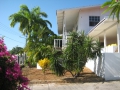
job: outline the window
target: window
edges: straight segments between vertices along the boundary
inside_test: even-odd
[[[94,26],[99,23],[100,19],[100,16],[89,16],[89,26]]]

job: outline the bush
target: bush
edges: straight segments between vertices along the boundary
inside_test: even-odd
[[[55,51],[52,53],[50,65],[50,69],[58,76],[63,76],[65,71],[65,69],[62,64],[63,64],[62,55],[64,54],[60,51]]]
[[[7,49],[2,38],[0,38],[0,89],[3,90],[25,90],[23,89],[29,90],[28,86],[27,88],[28,83],[28,79],[27,78],[22,76],[22,72],[21,71],[20,66],[16,61],[16,57],[11,55],[7,50]]]
[[[45,70],[49,67],[50,61],[48,58],[46,58],[39,60],[38,65],[39,63],[39,65],[42,69],[44,74],[45,74]]]

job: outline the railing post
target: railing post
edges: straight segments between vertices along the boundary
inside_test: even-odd
[[[60,49],[60,39],[58,40],[59,42],[59,46],[58,46]]]

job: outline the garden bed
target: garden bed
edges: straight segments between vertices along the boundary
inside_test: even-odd
[[[81,71],[81,76],[76,79],[72,77],[72,76],[69,72],[65,73],[65,75],[64,76],[60,76],[60,77],[55,75],[52,71],[48,70],[45,72],[45,76],[43,73],[41,69],[31,68],[24,68],[22,69],[23,75],[27,77],[30,81],[31,82],[36,81],[41,83],[41,81],[45,81],[44,82],[46,81],[51,82],[52,81],[57,82],[55,81],[63,82],[67,82],[71,83],[76,82],[94,82],[103,81],[103,79],[95,75],[89,68],[85,67],[84,68],[82,73]]]

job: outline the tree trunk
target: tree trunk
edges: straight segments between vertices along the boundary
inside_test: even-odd
[[[74,77],[76,78],[80,76],[80,72],[76,73],[75,73]]]

